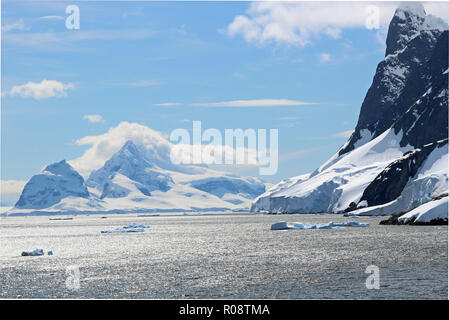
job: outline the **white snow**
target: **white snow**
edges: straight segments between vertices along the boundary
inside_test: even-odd
[[[286,222],[278,222],[271,225],[271,230],[282,230],[299,229],[303,230],[310,229],[308,230],[315,229],[331,229],[345,227],[367,227],[370,225],[367,223],[362,223],[355,221],[344,222],[338,223],[330,222],[326,224],[308,224],[297,222],[290,224]]]
[[[442,199],[430,201],[421,205],[398,218],[399,221],[404,223],[414,219],[414,222],[430,222],[436,219],[448,219],[448,198],[447,196]]]
[[[429,155],[422,165],[414,177],[409,180],[398,198],[391,202],[377,206],[374,206],[353,211],[350,215],[392,215],[407,211],[429,201],[433,198],[439,196],[447,191],[449,186],[448,181],[448,163],[449,159],[448,152],[448,143],[439,148],[435,148]]]
[[[52,164],[44,168],[40,174],[34,176],[27,182],[19,199],[15,206],[19,209],[39,209],[49,207],[56,204],[61,201],[61,199],[72,196],[83,198],[88,198],[88,192],[83,179],[65,160]]]
[[[256,199],[252,207],[252,211],[265,211],[277,213],[283,213],[340,212],[348,207],[351,202],[357,203],[360,199],[364,190],[373,179],[390,163],[398,158],[402,157],[405,152],[413,150],[411,146],[400,147],[399,143],[402,137],[402,132],[395,134],[393,129],[389,129],[379,136],[348,153],[334,159],[331,163],[310,175],[306,175],[284,181]]]

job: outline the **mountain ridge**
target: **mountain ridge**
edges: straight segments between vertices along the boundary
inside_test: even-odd
[[[379,63],[371,85],[362,104],[358,122],[354,133],[335,155],[311,174],[285,180],[258,197],[252,204],[251,211],[273,213],[298,213],[323,212],[371,215],[390,215],[411,210],[447,191],[448,181],[447,160],[448,116],[448,37],[447,24],[426,14],[421,4],[398,8],[390,24],[385,58]],[[425,167],[433,168],[426,171]]]

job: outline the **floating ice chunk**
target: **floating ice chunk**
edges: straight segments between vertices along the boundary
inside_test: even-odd
[[[363,223],[356,221],[347,221],[349,222],[335,223],[331,222],[332,225],[336,227],[368,227],[369,225],[369,223]]]
[[[149,225],[145,225],[133,223],[130,224],[125,226],[124,226],[121,228],[117,228],[109,230],[102,230],[101,233],[113,233],[132,232],[144,232],[145,229],[150,227]]]
[[[290,229],[288,225],[287,226],[287,222],[279,222],[272,224],[271,229],[272,230],[283,230]]]
[[[278,222],[271,225],[271,230],[281,230],[300,229],[304,230],[309,229],[329,229],[345,227],[367,227],[370,225],[367,223],[362,223],[355,221],[344,222],[338,223],[330,222],[326,224],[307,224],[296,222],[291,224],[287,224],[287,222]]]
[[[24,256],[40,256],[44,255],[44,253],[43,249],[36,249],[32,251],[23,251],[21,255]]]
[[[145,225],[133,223],[132,223],[128,225],[123,227],[124,229],[135,228],[150,228],[150,226],[149,225]]]
[[[101,233],[117,233],[134,232],[144,232],[144,229],[142,228],[114,228],[116,229],[106,230],[102,230]]]
[[[53,255],[53,251],[49,251],[48,250],[47,255]]]

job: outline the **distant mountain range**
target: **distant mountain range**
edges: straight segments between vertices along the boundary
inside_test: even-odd
[[[332,158],[312,173],[284,180],[256,199],[252,206],[252,211],[274,213],[300,213],[321,212],[344,213],[354,215],[395,215],[395,222],[410,223],[430,223],[438,220],[447,221],[448,155],[448,25],[440,19],[426,14],[421,4],[406,4],[397,9],[389,26],[385,58],[379,63],[372,83],[362,104],[357,126],[349,139]],[[416,214],[397,220],[401,215],[413,209]],[[429,202],[439,197],[437,209],[433,208],[437,202]],[[426,210],[418,209],[424,203]]]
[[[265,191],[265,184],[257,178],[244,178],[211,169],[204,166],[186,165],[175,165],[171,163],[169,156],[170,149],[158,148],[152,145],[139,144],[129,140],[100,168],[91,172],[86,180],[65,160],[45,167],[41,173],[32,177],[25,186],[21,195],[14,208],[8,211],[7,215],[68,213],[108,213],[149,212],[180,211],[184,212],[197,211],[249,210],[251,200]]]

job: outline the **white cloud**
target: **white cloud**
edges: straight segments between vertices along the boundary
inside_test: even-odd
[[[390,21],[399,2],[390,2],[374,3],[364,2],[291,2],[287,3],[267,2],[253,2],[244,15],[239,15],[228,25],[227,32],[230,36],[240,35],[248,42],[263,45],[270,43],[279,43],[291,45],[305,46],[322,36],[327,36],[335,39],[340,38],[343,29],[352,28],[365,28],[369,12],[368,7],[374,5],[379,8],[379,25],[383,29]],[[449,21],[449,7],[444,3],[437,3],[423,3],[427,12],[445,19]]]
[[[20,19],[14,22],[3,25],[1,29],[6,32],[8,31],[17,30],[23,31],[24,30],[28,30],[23,20],[24,19]]]
[[[6,206],[11,206],[15,204],[19,198],[22,191],[26,183],[26,181],[18,180],[0,180],[0,204]]]
[[[324,63],[329,62],[331,59],[331,55],[327,53],[324,53],[320,54],[320,61]]]
[[[193,106],[212,107],[266,107],[287,106],[294,106],[309,105],[314,103],[293,100],[283,99],[253,99],[251,100],[237,100],[220,102],[200,103],[192,104]]]
[[[50,16],[44,16],[40,17],[40,19],[49,20],[62,20],[65,18],[61,16],[52,15],[48,15]]]
[[[136,30],[122,29],[120,30],[91,30],[87,31],[79,30],[75,32],[69,30],[57,32],[33,32],[9,34],[4,40],[9,43],[15,45],[28,47],[32,47],[44,50],[61,50],[65,51],[70,50],[80,50],[81,44],[74,45],[75,42],[88,41],[116,41],[123,40],[130,41],[146,39],[154,35],[155,31],[145,30]]]
[[[92,171],[100,168],[111,156],[122,148],[125,143],[129,140],[133,141],[136,145],[142,147],[146,155],[147,159],[151,159],[154,164],[164,168],[172,165],[170,155],[171,151],[175,144],[171,143],[164,134],[143,125],[136,123],[122,122],[116,127],[110,128],[106,133],[95,136],[86,136],[74,142],[80,146],[90,146],[81,157],[68,161],[83,177],[87,178]],[[202,151],[205,158],[212,160],[216,150],[220,150],[224,153],[232,151],[233,154],[240,152],[248,157],[248,163],[252,163],[256,166],[265,164],[258,162],[258,154],[256,150],[243,147],[234,147],[226,145],[211,145],[204,142]],[[193,150],[191,144],[176,144],[179,155],[183,160],[191,159]],[[233,170],[236,166],[227,167],[224,165],[218,165],[224,170]]]
[[[92,114],[90,115],[85,115],[83,118],[88,120],[88,122],[93,123],[104,123],[105,121],[102,117],[101,115],[96,114]]]
[[[166,107],[170,107],[183,105],[181,103],[173,102],[167,102],[163,103],[154,104],[155,106]]]
[[[130,139],[137,144],[145,145],[148,149],[148,152],[151,153],[153,158],[160,158],[161,156],[169,159],[170,149],[171,145],[160,132],[151,129],[141,124],[125,122],[121,122],[117,127],[110,128],[106,133],[95,136],[86,136],[74,142],[81,146],[89,146],[82,156],[69,162],[79,173],[85,177],[92,171],[99,168]]]
[[[43,80],[39,83],[29,82],[25,84],[12,87],[12,88],[8,93],[13,96],[18,95],[23,98],[27,98],[31,97],[37,100],[44,99],[52,97],[63,97],[67,95],[66,91],[74,88],[74,84],[70,83],[65,84],[61,82],[54,80]]]
[[[339,132],[332,135],[336,137],[349,138],[351,136],[354,131],[355,130],[350,130],[341,132]]]

